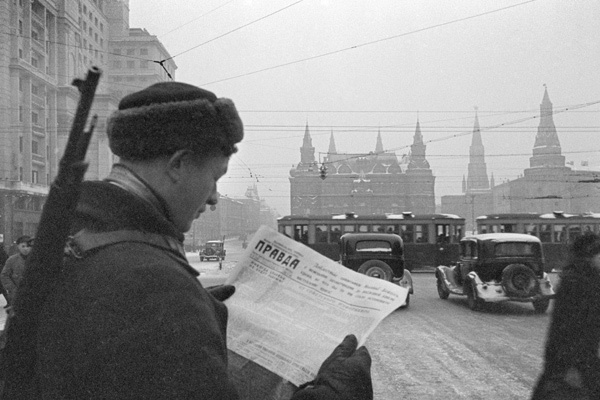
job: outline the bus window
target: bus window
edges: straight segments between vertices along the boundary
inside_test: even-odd
[[[281,225],[279,228],[279,232],[290,238],[294,237],[293,236],[293,227],[290,225]]]
[[[294,240],[301,242],[304,244],[308,244],[308,225],[295,225],[294,228]]]
[[[535,224],[524,224],[524,233],[527,234],[538,237],[538,226]]]
[[[500,232],[499,226],[497,225],[491,225],[489,226],[490,228],[489,232],[492,233],[496,233]]]
[[[373,225],[372,226],[372,232],[383,233],[385,232],[384,226],[382,225],[375,224]]]
[[[415,242],[418,243],[428,243],[428,227],[427,225],[423,225],[417,224],[418,225],[414,225],[415,229]]]
[[[548,224],[544,224],[540,225],[540,230],[539,237],[542,242],[546,242],[547,243],[552,242],[552,225]]]
[[[400,235],[404,242],[407,243],[412,243],[414,242],[414,238],[413,225],[400,225]]]
[[[557,224],[553,226],[553,234],[554,232],[553,238],[553,242],[558,243],[565,241],[566,241],[566,226],[562,224]]]
[[[448,243],[450,240],[450,225],[444,224],[446,225],[439,224],[437,225],[436,226],[436,243],[439,244]]]
[[[567,229],[568,231],[568,241],[572,241],[576,239],[582,235],[581,225],[569,225]]]
[[[315,243],[327,243],[327,225],[323,224],[320,224],[315,226]]]
[[[400,235],[400,232],[398,228],[398,225],[386,225],[385,228],[385,232],[391,234],[396,234]]]
[[[484,233],[488,233],[488,231],[489,227],[486,225],[481,225],[480,228],[481,231],[478,233],[486,234]]]
[[[583,234],[588,234],[597,232],[594,225],[584,225],[583,232]]]
[[[517,225],[515,224],[504,224],[500,225],[500,232],[512,233],[516,233],[517,231]]]
[[[450,230],[450,242],[453,243],[459,243],[459,242],[462,237],[462,230],[463,230],[461,225],[451,225],[449,226]]]
[[[341,226],[339,225],[331,225],[330,230],[330,243],[338,243],[341,235]]]
[[[354,233],[355,231],[355,226],[353,225],[343,225],[343,232],[346,233]]]
[[[358,232],[362,233],[366,233],[369,232],[369,225],[364,225],[360,224],[362,225],[358,225]]]

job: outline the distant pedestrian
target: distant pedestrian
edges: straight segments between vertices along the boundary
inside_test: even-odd
[[[0,275],[0,280],[7,296],[7,304],[10,305],[14,300],[18,286],[22,278],[25,267],[25,262],[30,252],[33,238],[27,235],[19,237],[16,241],[16,245],[18,252],[7,259]]]
[[[532,400],[600,400],[600,359],[598,355],[600,343],[600,237],[595,234],[587,234],[576,239],[571,248],[571,259],[569,265],[563,269],[557,291],[546,345],[544,370],[534,390]]]
[[[0,243],[0,273],[3,268],[6,262],[9,257],[4,246],[4,244],[3,239]],[[5,307],[5,309],[8,305],[8,296],[1,281],[0,282],[0,293],[4,296],[7,303]]]

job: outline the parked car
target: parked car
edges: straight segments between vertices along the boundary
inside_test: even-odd
[[[340,263],[346,267],[368,276],[386,280],[397,284],[408,289],[408,295],[405,302],[402,306],[407,308],[410,303],[410,297],[414,292],[412,278],[410,271],[404,267],[404,253],[403,243],[401,237],[395,234],[373,233],[348,233],[341,236],[340,241]]]
[[[199,255],[200,257],[200,261],[214,259],[218,261],[224,260],[226,255],[226,251],[224,248],[224,242],[220,240],[208,240],[205,244],[200,251]]]
[[[541,242],[538,238],[527,234],[507,233],[492,233],[490,234],[480,234],[464,237],[460,242],[460,257],[452,266],[439,265],[436,269],[437,288],[440,299],[446,299],[452,294],[467,296],[469,307],[474,310],[481,308],[485,303],[509,301],[531,302],[536,312],[541,313],[546,312],[550,300],[555,294],[548,276],[544,271],[544,257]]]

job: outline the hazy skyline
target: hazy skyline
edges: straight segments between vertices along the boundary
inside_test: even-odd
[[[469,146],[477,106],[488,172],[498,183],[518,177],[528,165],[538,125],[539,106],[546,86],[556,113],[554,119],[564,155],[577,168],[587,160],[591,169],[600,169],[600,145],[594,142],[600,132],[600,42],[600,2],[589,0],[566,2],[557,0],[517,1],[460,0],[451,4],[432,0],[419,1],[295,0],[262,2],[247,0],[216,0],[201,2],[187,0],[130,0],[130,27],[144,28],[161,40],[177,64],[176,79],[209,89],[219,96],[233,98],[245,124],[246,136],[218,188],[221,194],[242,197],[248,185],[257,184],[260,196],[283,215],[289,213],[289,170],[298,162],[306,123],[309,127],[317,160],[327,152],[332,131],[339,154],[375,151],[377,133],[381,132],[384,148],[401,155],[409,151],[418,117],[427,148],[426,155],[436,178],[435,195],[461,194],[463,176],[467,173]]]

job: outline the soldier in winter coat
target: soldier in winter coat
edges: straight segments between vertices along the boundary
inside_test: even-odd
[[[42,311],[38,333],[36,383],[39,399],[238,399],[236,389],[228,377],[226,340],[227,310],[222,301],[233,293],[234,287],[225,287],[213,292],[206,291],[197,279],[198,274],[187,262],[182,245],[184,234],[206,207],[217,203],[217,181],[226,173],[229,160],[243,136],[243,126],[233,103],[202,89],[181,83],[170,82],[156,84],[123,98],[108,122],[107,130],[111,150],[121,159],[104,181],[84,182],[73,229],[74,238],[70,244],[60,281]],[[292,399],[372,399],[373,393],[370,376],[370,355],[364,347],[357,349],[356,339],[350,334],[323,365],[316,379],[295,393]]]

